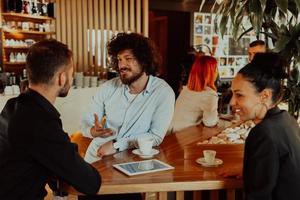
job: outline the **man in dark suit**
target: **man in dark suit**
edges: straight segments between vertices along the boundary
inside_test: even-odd
[[[72,53],[66,45],[54,40],[44,40],[33,45],[29,50],[26,62],[29,80],[29,90],[15,98],[9,99],[0,115],[0,199],[10,200],[11,199],[24,199],[37,200],[44,199],[47,193],[44,186],[53,178],[62,180],[71,185],[80,192],[87,194],[97,194],[101,183],[101,178],[96,169],[84,161],[77,152],[77,146],[71,142],[68,136],[63,130],[60,115],[53,105],[57,97],[64,97],[67,95],[72,83],[73,77],[73,68]]]

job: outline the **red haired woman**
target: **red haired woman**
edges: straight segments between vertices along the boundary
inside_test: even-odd
[[[173,132],[178,131],[184,128],[198,124],[202,121],[204,125],[210,127],[216,125],[218,121],[218,114],[217,110],[218,104],[218,98],[216,90],[215,81],[217,77],[217,61],[214,57],[208,56],[200,56],[195,59],[189,75],[188,83],[183,88],[179,96],[176,101],[174,114],[172,122],[169,130]]]

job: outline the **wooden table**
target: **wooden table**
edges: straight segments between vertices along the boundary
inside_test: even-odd
[[[233,167],[242,163],[244,145],[238,145],[232,144],[228,145],[199,145],[198,142],[206,139],[220,132],[220,127],[208,128],[201,126],[194,126],[186,129],[177,133],[168,135],[157,149],[161,152],[154,157],[176,168],[171,170],[134,176],[130,177],[120,172],[112,167],[113,164],[134,161],[143,160],[130,152],[133,150],[116,153],[115,155],[106,157],[92,165],[97,168],[102,177],[102,184],[98,194],[110,194],[133,193],[142,192],[140,193],[159,192],[160,199],[166,199],[166,192],[171,191],[176,191],[177,199],[183,199],[183,191],[217,190],[218,189],[228,189],[227,196],[230,199],[234,199],[234,189],[238,188],[242,188],[242,180],[233,179],[227,178],[225,179],[217,175],[220,170]],[[217,151],[217,157],[224,161],[223,165],[211,168],[203,167],[195,162],[196,158],[203,157],[202,151],[205,149],[212,149]],[[75,136],[72,140],[79,144],[80,153],[83,155],[91,139]],[[68,192],[73,195],[80,194],[72,188],[68,188]]]

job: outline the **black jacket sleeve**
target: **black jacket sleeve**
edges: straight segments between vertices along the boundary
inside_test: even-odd
[[[87,194],[96,194],[100,187],[101,181],[101,177],[96,169],[89,164],[84,161],[82,157],[78,153],[76,144],[71,143],[68,135],[64,132],[60,126],[60,124],[55,122],[55,120],[51,122],[47,122],[47,126],[43,123],[35,127],[37,127],[34,144],[31,151],[34,159],[35,159],[51,172],[67,183],[71,185],[77,190],[82,193]],[[47,127],[46,129],[42,127]]]
[[[264,131],[271,131],[266,129],[266,127],[262,128],[256,127],[251,130],[246,141],[245,147],[244,170],[243,174],[244,178],[246,200],[272,200],[272,194],[277,182],[279,167],[279,161],[278,154],[276,146],[272,140]]]

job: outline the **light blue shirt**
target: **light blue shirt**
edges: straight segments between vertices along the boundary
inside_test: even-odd
[[[158,145],[162,142],[172,118],[174,110],[175,96],[172,89],[164,80],[150,75],[145,90],[134,97],[129,92],[129,87],[121,82],[120,78],[118,77],[108,81],[101,85],[97,93],[93,96],[91,104],[87,112],[82,119],[82,131],[84,136],[92,137],[90,131],[91,127],[94,126],[94,112],[98,115],[100,120],[104,116],[106,116],[106,127],[113,129],[116,133],[117,147],[118,145],[120,151],[133,147],[137,137],[150,136],[154,139],[154,146]]]

